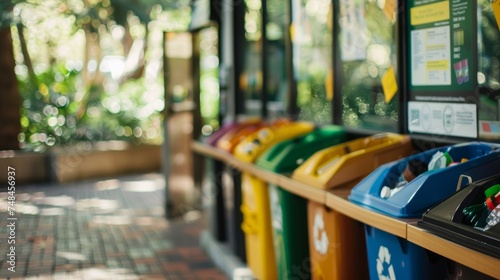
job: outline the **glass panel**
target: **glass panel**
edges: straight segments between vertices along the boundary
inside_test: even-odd
[[[192,83],[191,66],[193,49],[192,48],[192,37],[191,33],[181,33],[167,32],[165,40],[165,47],[168,76],[166,78],[165,91],[170,98],[167,102],[177,103],[188,102],[192,102]]]
[[[482,0],[478,2],[478,30],[477,34],[478,42],[478,69],[477,78],[479,89],[479,108],[478,113],[480,138],[500,140],[500,98],[500,32],[498,22],[493,11],[491,1]]]
[[[398,83],[397,66],[398,50],[397,46],[398,36],[396,10],[396,1],[392,0],[381,1],[367,0],[358,1],[346,0],[341,0],[339,4],[339,11],[337,21],[339,25],[338,43],[339,57],[338,80],[342,102],[342,121],[344,126],[349,127],[373,130],[398,132],[398,105],[399,99],[397,87]],[[384,84],[389,87],[384,90],[382,81],[385,79]]]
[[[245,0],[246,7],[245,20],[245,35],[246,41],[245,48],[243,52],[244,57],[243,62],[243,72],[240,76],[239,81],[240,90],[245,93],[245,101],[244,114],[247,115],[256,116],[261,114],[261,99],[262,87],[261,46],[261,23],[262,19],[261,8],[262,3],[261,0]]]
[[[268,45],[267,57],[268,69],[267,81],[268,115],[272,117],[270,118],[284,116],[286,108],[285,108],[287,92],[286,72],[285,51],[285,43],[286,9],[286,1],[280,0],[267,0],[268,23],[266,25],[266,29]]]
[[[294,77],[297,82],[297,104],[300,110],[298,118],[302,120],[313,121],[320,124],[332,122],[332,112],[331,101],[333,97],[332,38],[332,14],[333,8],[330,0],[292,0],[292,19],[291,34],[293,50],[293,61]]]
[[[218,35],[216,27],[208,27],[200,31],[197,44],[199,45],[200,51],[200,106],[202,121],[202,133],[205,135],[209,135],[219,127],[219,76]]]

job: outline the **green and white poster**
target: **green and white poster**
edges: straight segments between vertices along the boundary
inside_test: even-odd
[[[474,96],[477,83],[477,31],[475,13],[477,5],[475,1],[465,0],[409,0],[408,5],[408,49],[409,79],[408,127],[411,132],[473,138],[477,138],[477,107]]]

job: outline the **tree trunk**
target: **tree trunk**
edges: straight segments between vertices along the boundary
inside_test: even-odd
[[[20,44],[23,57],[24,63],[27,68],[31,83],[36,88],[38,88],[38,83],[36,75],[34,71],[34,69],[31,58],[29,54],[26,39],[24,33],[24,27],[22,24],[18,24],[17,27]]]
[[[21,132],[20,117],[20,98],[17,80],[14,70],[15,64],[12,41],[11,29],[9,27],[0,29],[0,56],[0,122],[1,126],[0,133],[0,150],[16,150],[20,149],[18,138],[18,134]]]

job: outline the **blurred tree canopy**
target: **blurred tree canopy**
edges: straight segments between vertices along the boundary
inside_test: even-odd
[[[160,142],[161,114],[164,106],[161,67],[163,30],[186,30],[190,19],[190,1],[163,0],[5,0],[0,2],[0,28],[9,30],[12,39],[13,51],[9,53],[0,52],[2,57],[8,56],[16,64],[0,62],[0,74],[14,67],[21,100],[20,120],[21,132],[18,139],[24,149],[42,151],[52,146],[73,144],[84,141],[126,140],[138,143],[156,143]],[[1,40],[9,39],[2,35]]]

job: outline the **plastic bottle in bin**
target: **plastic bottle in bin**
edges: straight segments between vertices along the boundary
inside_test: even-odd
[[[465,207],[462,211],[464,215],[463,222],[468,225],[483,229],[488,225],[488,219],[493,210],[497,207],[500,201],[500,184],[496,184],[486,189],[484,193],[486,198],[484,202],[485,203],[477,204]],[[494,217],[490,218],[492,224],[494,221]]]
[[[412,180],[421,174],[430,170],[436,170],[444,168],[467,161],[464,157],[460,162],[455,162],[448,152],[437,151],[432,157],[428,164],[418,159],[410,160],[408,164],[398,180],[394,187],[384,186],[381,190],[380,194],[381,198],[388,198],[392,196],[402,189],[402,188]]]
[[[408,183],[419,175],[427,171],[427,164],[422,161],[418,159],[410,160],[405,169],[399,178],[397,182],[393,188],[387,187],[389,186],[384,186],[381,191],[381,198],[387,198],[393,195],[403,188]]]
[[[488,216],[486,220],[486,225],[484,228],[485,231],[489,230],[492,227],[496,225],[500,222],[500,205],[497,205],[491,212]]]

